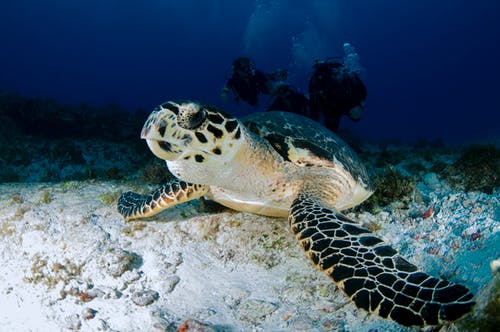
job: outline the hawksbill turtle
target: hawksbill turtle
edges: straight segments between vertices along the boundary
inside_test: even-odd
[[[361,203],[373,193],[373,186],[361,161],[351,148],[337,136],[319,124],[307,118],[287,112],[254,113],[242,121],[212,106],[192,101],[169,101],[155,108],[143,126],[141,136],[155,155],[164,160],[175,178],[147,195],[130,192],[123,193],[118,202],[118,211],[127,220],[148,217],[172,206],[204,196],[232,209],[277,217],[288,217],[291,230],[313,265],[323,272],[360,308],[406,326],[433,326],[456,320],[470,311],[474,303],[472,294],[466,287],[430,276],[400,256],[396,250],[355,221],[348,218],[340,212]]]

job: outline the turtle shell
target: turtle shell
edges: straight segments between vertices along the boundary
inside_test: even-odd
[[[340,137],[317,122],[303,116],[287,112],[276,112],[260,112],[254,113],[242,119],[245,126],[251,131],[269,142],[272,147],[286,160],[303,167],[323,167],[332,168],[341,166],[346,170],[361,184],[368,190],[373,191],[373,187],[366,170],[358,156]]]

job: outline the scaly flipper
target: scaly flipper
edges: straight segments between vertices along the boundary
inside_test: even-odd
[[[401,257],[395,250],[355,222],[336,211],[324,206],[317,200],[306,194],[300,194],[292,204],[289,219],[291,228],[302,247],[314,265],[327,274],[348,297],[355,302],[356,306],[385,318],[390,318],[405,326],[439,325],[447,321],[454,321],[470,311],[473,304],[473,294],[464,286],[435,278],[418,270],[418,268]]]
[[[118,202],[118,212],[128,221],[134,219],[145,218],[156,214],[166,209],[175,205],[199,198],[205,194],[209,190],[209,186],[188,183],[178,179],[174,179],[169,182],[161,186],[148,195],[143,195],[130,191],[121,195]]]

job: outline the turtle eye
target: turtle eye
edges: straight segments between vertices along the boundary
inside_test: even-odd
[[[183,108],[178,118],[178,125],[185,129],[191,130],[196,129],[204,123],[206,119],[206,113],[203,107],[199,105],[195,104],[191,104],[190,107]]]

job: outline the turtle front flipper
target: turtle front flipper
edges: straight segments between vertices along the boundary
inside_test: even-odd
[[[161,186],[149,194],[143,195],[130,191],[121,195],[118,201],[118,212],[128,221],[134,219],[144,218],[149,217],[175,205],[199,198],[208,192],[209,187],[204,185],[192,184],[178,179],[174,179],[169,182]]]
[[[289,219],[291,228],[302,247],[314,265],[326,273],[349,298],[354,301],[357,307],[393,320],[405,326],[441,325],[445,322],[456,320],[470,311],[473,304],[473,295],[466,287],[433,277],[418,270],[418,268],[404,259],[391,247],[375,236],[369,231],[340,213],[325,206],[316,199],[306,194],[301,194],[292,204]]]

